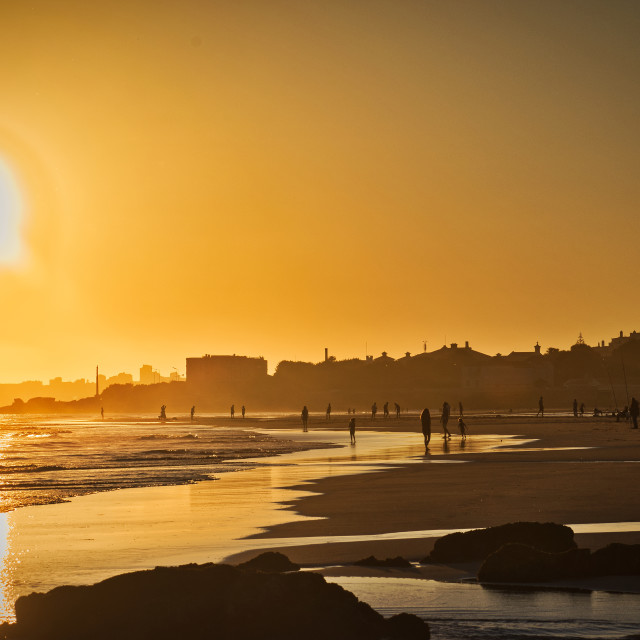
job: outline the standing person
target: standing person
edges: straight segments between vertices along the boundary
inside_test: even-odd
[[[462,418],[463,416],[463,405],[461,401],[459,401],[459,417]]]
[[[425,454],[428,453],[428,446],[430,441],[431,435],[431,418],[429,409],[425,408],[422,412],[420,417],[423,436],[424,436],[425,448]]]
[[[329,403],[326,410],[326,420],[329,421],[330,421],[331,413],[331,404]]]
[[[371,408],[372,420],[374,420],[376,416],[377,412],[377,406],[376,402],[374,402]]]
[[[394,404],[395,405],[396,417],[398,420],[400,417],[401,408],[400,406],[396,401]]]
[[[191,407],[190,414],[190,418],[192,422],[194,419],[195,409],[195,405]]]
[[[245,417],[245,407],[243,404],[241,410],[242,416],[243,420]]]
[[[462,439],[466,439],[466,433],[467,433],[466,429],[466,425],[461,416],[458,420],[458,425]]]
[[[543,396],[540,396],[539,401],[539,409],[537,414],[536,415],[537,418],[539,414],[543,419],[544,415],[544,407]]]
[[[104,419],[104,409],[105,408],[101,407],[101,418]]]
[[[449,403],[445,401],[443,404],[442,413],[440,420],[442,424],[444,433],[443,437],[446,439],[450,439],[451,435],[447,427],[447,425],[450,415],[450,407]]]
[[[230,410],[231,418],[233,419],[235,415],[235,406],[236,405],[232,404]]]
[[[305,404],[302,410],[301,416],[303,427],[303,431],[306,432],[308,431],[308,417],[309,413],[307,408]]]
[[[630,410],[629,408],[631,419],[632,417],[633,424],[632,428],[637,430],[638,426],[638,417],[640,414],[640,404],[636,398],[632,397],[630,405]]]
[[[583,401],[580,405],[580,417],[582,417],[584,416],[585,406],[584,402]]]
[[[579,417],[578,416],[578,404],[577,399],[574,398],[573,403],[573,413],[575,418]]]
[[[389,403],[387,400],[383,406],[383,416],[385,419],[389,418]]]
[[[160,420],[166,420],[166,405],[162,405],[161,408],[160,417],[159,415]]]
[[[353,417],[350,419],[349,426],[350,438],[351,444],[355,444],[356,442],[355,436],[356,426],[356,419],[357,418]]]

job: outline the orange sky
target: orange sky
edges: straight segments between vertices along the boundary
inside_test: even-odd
[[[3,297],[0,343],[0,382],[49,377],[91,377],[96,363],[108,375],[149,363],[168,373],[173,366],[183,373],[185,356],[232,353],[267,357],[271,370],[280,359],[321,360],[325,346],[339,359],[386,351],[394,356],[457,341],[491,354],[540,345],[568,348],[581,330],[588,344],[638,328],[637,260],[640,190],[640,5],[633,1],[548,1],[306,0],[60,1],[36,0],[1,5],[0,82],[0,284]]]

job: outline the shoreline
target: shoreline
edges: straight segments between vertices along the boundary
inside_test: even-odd
[[[594,550],[613,542],[640,544],[640,531],[616,531],[616,523],[640,521],[640,510],[632,492],[640,461],[640,437],[625,424],[599,419],[565,419],[543,422],[530,418],[503,420],[486,417],[475,422],[468,418],[471,433],[464,450],[454,450],[459,437],[446,447],[437,433],[433,435],[426,463],[452,459],[468,462],[463,465],[406,464],[367,474],[315,479],[303,486],[313,493],[291,501],[287,506],[291,511],[317,520],[305,520],[272,526],[254,538],[272,539],[275,544],[268,549],[280,551],[297,563],[329,576],[401,576],[450,581],[470,580],[476,576],[468,568],[440,565],[413,571],[374,569],[341,565],[372,555],[382,559],[399,555],[415,563],[428,554],[437,537],[343,542],[330,542],[334,536],[352,536],[435,529],[461,530],[481,528],[517,521],[549,521],[566,524],[612,523],[611,531],[574,534],[578,546]],[[640,577],[615,577],[535,585],[540,587],[640,593]],[[507,441],[501,451],[470,452],[472,440],[496,430],[498,423],[501,435],[536,441],[517,445]],[[325,543],[290,546],[277,544],[278,538],[297,538],[327,536]],[[245,551],[225,559],[236,563],[250,558],[255,552]],[[396,431],[407,427],[406,423],[396,426]]]
[[[329,423],[311,423],[309,432],[291,431],[298,419],[220,421],[221,425],[264,431],[299,440],[329,440],[344,447],[312,450],[257,460],[257,467],[195,484],[123,490],[73,498],[71,503],[22,508],[8,514],[3,558],[5,611],[9,611],[20,590],[46,590],[60,584],[92,583],[107,576],[163,564],[234,560],[251,557],[269,548],[277,548],[299,564],[344,576],[347,569],[331,568],[342,562],[353,562],[371,554],[383,558],[400,555],[415,562],[427,555],[435,538],[363,541],[331,543],[330,536],[475,528],[517,520],[569,522],[640,522],[640,512],[627,485],[623,493],[615,488],[628,480],[628,470],[620,481],[620,469],[631,467],[635,478],[640,460],[640,436],[625,424],[596,420],[548,422],[543,424],[529,420],[468,419],[470,435],[463,451],[457,435],[447,447],[434,429],[429,457],[425,457],[418,419],[389,420],[380,425],[360,424],[355,448],[348,445],[347,421],[340,417]],[[557,519],[533,510],[528,494],[545,488],[554,490]],[[590,534],[592,543],[602,546],[613,540],[640,543],[640,532]],[[278,537],[303,538],[310,536],[325,537],[323,544],[278,547]],[[453,580],[466,579],[455,567],[440,567],[436,579]],[[503,495],[484,501],[489,481],[502,484]],[[573,492],[584,498],[567,511]],[[549,482],[552,477],[564,479],[559,483]],[[585,547],[587,538],[579,538],[579,544]],[[566,486],[565,479],[571,478],[574,485]],[[598,485],[600,494],[589,494]]]

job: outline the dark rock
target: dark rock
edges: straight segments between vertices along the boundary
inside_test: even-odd
[[[484,559],[504,545],[510,543],[518,543],[528,545],[547,552],[556,553],[577,547],[573,539],[573,532],[569,527],[552,523],[518,522],[488,528],[450,534],[437,540],[429,556],[422,561],[423,563],[434,562],[438,563],[447,562],[468,562]]]
[[[558,553],[548,553],[524,544],[511,543],[505,545],[487,557],[478,572],[478,581],[483,582],[542,582],[586,576],[589,572],[590,551],[586,549],[571,549]]]
[[[384,560],[381,560],[372,555],[368,557],[352,563],[357,566],[377,567],[394,568],[411,568],[412,566],[410,562],[400,556],[393,558],[388,558]]]
[[[164,567],[120,575],[90,586],[67,586],[19,598],[16,603],[17,622],[6,634],[7,638],[35,640],[174,640],[179,637],[194,640],[265,640],[273,638],[288,640],[303,638],[311,640],[379,640],[383,638],[422,640],[429,637],[428,624],[412,616],[388,621],[339,585],[327,583],[321,575],[310,573],[268,573],[249,571],[227,565],[206,564]]]
[[[280,573],[292,571],[297,571],[301,568],[296,564],[289,560],[289,558],[283,554],[278,552],[264,552],[246,562],[237,565],[239,569],[247,571],[260,571],[266,573]]]
[[[599,549],[592,553],[590,562],[592,575],[640,575],[640,544],[629,545],[618,543],[612,543],[603,548]]]
[[[428,626],[419,618],[413,615],[405,613],[400,613],[386,620],[386,629],[385,638],[391,640],[400,640],[407,639],[424,640],[430,638],[430,634]]]

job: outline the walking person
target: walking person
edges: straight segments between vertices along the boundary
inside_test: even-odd
[[[377,412],[377,404],[378,403],[374,402],[371,408],[372,421],[373,420],[374,420],[376,416]]]
[[[539,409],[537,414],[536,415],[537,418],[539,414],[543,419],[544,415],[544,407],[543,396],[540,396],[539,401]]]
[[[466,439],[467,433],[466,425],[461,416],[458,420],[458,425],[460,433],[462,439]]]
[[[446,439],[450,439],[451,435],[447,427],[450,415],[450,407],[449,403],[445,401],[443,404],[442,413],[440,420],[442,424],[444,433],[443,437]]]
[[[235,414],[235,406],[233,403],[230,408],[230,414],[232,419],[234,418]]]
[[[355,437],[356,425],[356,418],[354,417],[353,416],[350,420],[349,424],[350,442],[355,445],[356,441]]]
[[[424,437],[425,447],[425,454],[429,453],[428,452],[428,446],[430,441],[431,435],[431,418],[429,409],[425,408],[422,412],[420,417],[422,432]]]

